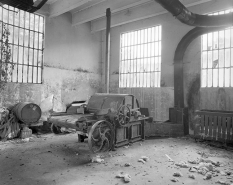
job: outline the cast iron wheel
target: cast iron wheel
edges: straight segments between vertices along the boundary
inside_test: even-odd
[[[113,146],[114,138],[114,129],[111,123],[105,120],[103,120],[96,122],[91,128],[91,129],[88,135],[88,144],[90,149],[93,153],[104,152],[111,150]]]
[[[131,112],[129,107],[125,105],[122,105],[119,109],[117,115],[117,120],[121,127],[122,126],[123,126],[129,123],[130,119]]]
[[[54,134],[58,134],[62,133],[61,128],[62,127],[57,126],[52,123],[51,126],[51,130]]]

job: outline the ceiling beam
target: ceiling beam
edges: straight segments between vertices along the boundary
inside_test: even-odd
[[[136,21],[141,20],[159,15],[167,13],[169,13],[157,3],[153,2],[149,2],[140,6],[136,7],[126,10],[120,12],[116,12],[116,13],[112,15],[111,27],[113,27],[129,23]],[[207,6],[208,7],[212,7],[212,5],[217,8],[217,7],[221,7],[225,8],[230,7],[230,2],[233,0],[198,0],[200,1],[192,0],[188,0],[183,3],[186,7],[191,7],[199,4],[208,3],[212,3]],[[91,26],[92,32],[102,31],[106,28],[106,24],[105,17],[101,17],[101,18],[91,21]],[[204,9],[201,8],[202,12]],[[207,8],[206,11],[208,11]]]
[[[64,13],[71,11],[71,10],[83,5],[88,2],[92,0],[68,0],[70,1],[66,0],[58,0],[54,2],[55,3],[50,4],[50,17],[53,17],[58,16]]]
[[[103,0],[96,4],[94,5],[96,6],[92,6],[77,12],[73,13],[72,18],[72,24],[73,26],[81,24],[89,21],[103,17],[105,17],[105,13],[107,8],[110,8],[113,14],[120,11],[144,4],[150,2],[154,2],[154,0],[117,0],[109,1]]]

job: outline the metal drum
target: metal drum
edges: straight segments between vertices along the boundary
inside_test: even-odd
[[[40,119],[41,115],[41,111],[40,107],[36,104],[32,103],[19,103],[14,106],[13,111],[15,115],[21,122],[26,123],[28,124],[37,122]]]

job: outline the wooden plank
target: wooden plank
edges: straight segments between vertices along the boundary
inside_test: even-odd
[[[213,139],[212,126],[213,128],[212,124],[213,126],[213,116],[209,116],[209,122],[208,120],[209,124],[209,139]]]
[[[226,117],[222,117],[222,139],[225,140],[226,138],[226,130],[227,118]]]
[[[231,125],[231,139],[230,139],[232,143],[233,141],[233,120],[232,118]]]
[[[224,117],[222,116],[228,117],[232,117],[233,115],[233,113],[219,112],[204,111],[197,111],[195,112],[199,115],[206,115],[213,116],[217,116]]]
[[[208,137],[209,125],[209,120],[208,122],[209,116],[207,115],[205,115],[205,126],[204,124],[205,137]]]
[[[226,135],[227,133],[226,140],[230,140],[231,134],[230,136],[231,132],[232,122],[232,117],[227,117],[227,130]]]
[[[200,134],[204,134],[204,130],[205,116],[203,115],[201,115],[201,130]]]
[[[217,131],[217,123],[218,119],[217,118],[219,117],[215,116],[214,115],[213,123],[214,121],[213,126],[213,140],[217,140],[217,133],[216,135]]]
[[[217,140],[221,139],[221,134],[222,128],[221,130],[222,126],[222,118],[220,117],[218,117],[218,128],[217,137],[218,135]]]

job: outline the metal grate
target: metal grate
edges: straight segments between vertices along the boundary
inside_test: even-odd
[[[44,40],[44,21],[45,23],[44,17],[36,14],[26,12],[10,6],[6,5],[0,7],[0,27],[1,25],[0,33],[1,36],[3,32],[3,25],[6,26],[10,33],[9,38],[9,42],[11,49],[11,59],[14,66],[12,73],[8,80],[9,82],[30,83],[42,83],[43,60]],[[0,38],[1,44],[4,41]]]
[[[202,40],[201,65],[201,87],[233,87],[233,27],[232,27],[216,32],[209,33],[202,36]],[[225,10],[227,11],[222,11],[210,14],[211,16],[214,15],[224,14],[229,13],[233,10]]]
[[[160,87],[161,67],[161,26],[154,26],[149,28],[133,31],[121,34],[120,54],[119,87],[127,87]]]

